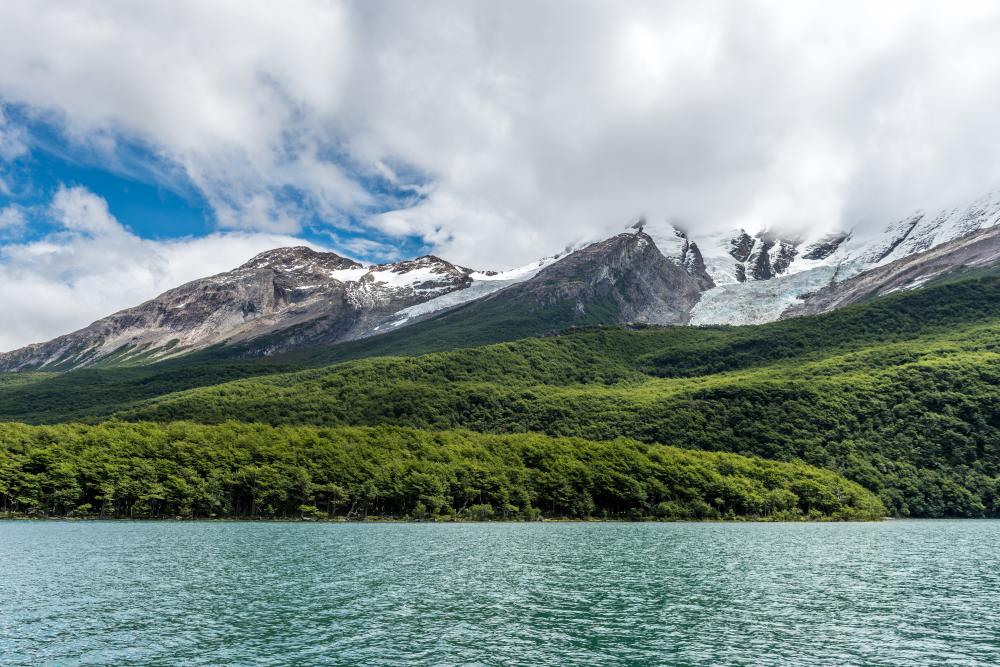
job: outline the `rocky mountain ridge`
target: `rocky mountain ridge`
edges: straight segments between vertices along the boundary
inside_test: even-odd
[[[147,363],[215,346],[252,345],[258,354],[273,354],[309,345],[328,345],[383,333],[459,308],[496,318],[535,318],[546,325],[528,329],[541,331],[580,324],[750,324],[823,311],[858,300],[865,294],[918,287],[925,278],[969,265],[982,266],[998,261],[992,253],[993,234],[977,235],[1000,224],[1000,193],[992,193],[967,207],[904,217],[875,234],[846,231],[801,238],[767,231],[751,234],[742,229],[726,235],[700,238],[665,222],[638,221],[630,231],[506,272],[478,272],[429,255],[391,264],[365,265],[339,255],[298,246],[263,252],[234,270],[184,284],[133,308],[110,315],[76,332],[0,355],[0,371],[73,369],[93,365]]]
[[[189,282],[133,308],[110,315],[76,332],[0,355],[0,370],[10,371],[36,369],[63,370],[98,364],[150,362],[223,343],[232,343],[295,326],[308,328],[310,324],[324,324],[302,340],[347,340],[369,334],[369,330],[393,318],[398,310],[449,292],[469,287],[474,272],[429,255],[395,264],[366,266],[333,253],[315,251],[307,247],[289,247],[263,252],[232,271]]]
[[[798,307],[813,294],[864,273],[1000,224],[1000,191],[994,191],[966,206],[946,209],[936,213],[919,212],[902,218],[875,232],[858,229],[816,234],[811,238],[798,239],[766,232],[752,235],[742,231],[720,238],[702,240],[701,244],[708,269],[717,286],[705,292],[691,312],[691,324],[757,324],[776,320],[786,312],[804,312]],[[740,279],[740,266],[747,270],[744,279]],[[754,258],[754,249],[760,250]]]

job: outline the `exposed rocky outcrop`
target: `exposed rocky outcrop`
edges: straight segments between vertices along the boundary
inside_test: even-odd
[[[786,273],[798,253],[796,245],[794,242],[779,239],[775,241],[773,246],[769,250],[769,256],[771,267],[771,273],[770,277]]]
[[[754,246],[755,239],[741,229],[739,233],[730,240],[730,245],[729,254],[741,264],[747,261]]]
[[[706,276],[692,275],[684,264],[665,257],[648,234],[640,231],[636,233],[624,233],[574,252],[541,271],[531,279],[500,292],[483,302],[491,308],[502,302],[506,308],[524,311],[547,310],[560,316],[559,325],[648,323],[653,324],[682,324],[687,322],[691,308],[699,300]],[[692,254],[688,263],[693,268],[698,264],[696,256]]]
[[[806,297],[803,303],[787,309],[781,318],[822,313],[865,300],[903,290],[919,288],[930,280],[960,271],[991,266],[1000,263],[1000,227],[991,227],[869,270],[841,282],[834,283]]]
[[[401,309],[469,285],[471,271],[429,255],[405,262],[367,267],[334,253],[318,252],[303,246],[264,252],[232,271],[187,283],[138,306],[114,314],[73,333],[0,355],[0,371],[39,369],[63,370],[103,363],[142,363],[220,344],[240,341],[295,327],[296,334],[277,347],[282,350],[308,342],[335,342],[369,335]]]
[[[707,269],[703,256],[697,244],[689,239],[686,233],[680,230],[674,230],[680,242],[676,257],[670,257],[690,275],[697,283],[701,290],[711,289],[715,284]]]
[[[781,238],[769,232],[765,232],[753,237],[742,229],[729,242],[728,254],[735,259],[734,274],[738,282],[768,280],[787,271],[798,253],[797,242]]]
[[[815,261],[819,260],[823,260],[834,254],[841,246],[846,241],[851,237],[850,233],[842,232],[839,232],[826,235],[817,241],[807,246],[801,256],[802,259]]]

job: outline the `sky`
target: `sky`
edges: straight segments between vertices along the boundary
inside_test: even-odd
[[[999,186],[1000,4],[994,2],[630,1],[547,0],[490,2],[180,0],[142,4],[126,0],[14,0],[0,6],[0,351],[48,339],[192,279],[234,268],[265,248],[302,243],[373,263],[430,253],[479,269],[508,269],[590,237],[617,232],[639,216],[670,220],[694,233],[767,228],[823,230],[880,227],[915,210],[969,201]]]

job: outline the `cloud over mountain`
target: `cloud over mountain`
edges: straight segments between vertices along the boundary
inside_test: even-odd
[[[880,224],[915,207],[968,199],[1000,180],[999,147],[982,139],[993,126],[1000,89],[1000,8],[991,3],[896,3],[661,2],[365,3],[294,0],[286,3],[181,1],[154,5],[125,2],[59,2],[7,3],[0,12],[0,99],[58,121],[75,141],[107,151],[124,137],[141,141],[181,170],[208,199],[222,228],[294,233],[314,214],[334,231],[348,227],[419,236],[454,261],[480,266],[508,266],[598,230],[610,230],[638,213],[676,218],[690,226],[835,226],[867,220]]]

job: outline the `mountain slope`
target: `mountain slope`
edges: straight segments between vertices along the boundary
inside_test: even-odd
[[[893,514],[903,516],[1000,516],[1000,276],[952,279],[951,281],[850,306],[826,314],[749,327],[692,327],[588,328],[560,335],[406,358],[379,357],[301,370],[275,363],[290,357],[189,366],[180,360],[139,368],[95,369],[36,379],[28,384],[0,388],[0,418],[43,422],[85,417],[99,419],[111,413],[128,420],[222,422],[232,420],[295,425],[396,425],[438,430],[460,428],[496,433],[531,431],[601,440],[629,437],[640,441],[806,462],[838,472],[877,493]],[[386,335],[350,345],[375,344]]]
[[[571,356],[563,363],[580,377],[586,377],[592,359],[599,359],[603,368],[610,358],[618,365],[592,377],[597,381],[636,372],[658,376],[695,376],[758,366],[794,358],[819,357],[888,342],[905,343],[991,323],[1000,317],[1000,278],[988,277],[958,279],[953,283],[900,292],[866,303],[850,306],[820,316],[802,317],[762,325],[735,327],[647,327],[634,331],[614,329],[586,329],[569,336],[543,338],[545,352],[526,352],[524,362],[508,356],[503,367],[512,369],[530,360],[545,368],[553,351],[546,340],[586,340],[596,335],[602,342],[600,355],[573,347],[556,348]],[[479,344],[524,338],[523,330],[502,330],[470,309],[469,315],[462,308],[390,333],[337,345],[306,348],[268,358],[229,359],[228,352],[215,359],[211,350],[146,366],[83,369],[70,373],[38,375],[29,383],[5,386],[4,377],[23,378],[26,374],[0,375],[0,420],[50,422],[99,417],[134,407],[143,401],[187,389],[210,386],[235,379],[279,374],[359,359],[391,355],[414,355],[472,347]],[[445,385],[452,375],[440,378]]]
[[[389,333],[433,318],[439,341],[427,341],[440,350],[440,339],[463,345],[486,343],[596,324],[732,324],[769,322],[787,314],[819,312],[858,300],[863,293],[884,293],[966,265],[990,266],[997,258],[984,251],[937,251],[945,245],[993,228],[1000,220],[1000,194],[994,193],[968,206],[930,215],[919,213],[902,219],[876,234],[846,232],[800,237],[765,230],[752,234],[742,230],[712,239],[698,239],[664,222],[638,221],[631,232],[594,242],[562,257],[549,257],[506,273],[475,272],[430,255],[393,264],[365,266],[332,253],[318,253],[307,248],[285,248],[263,253],[235,270],[182,285],[140,305],[102,319],[80,331],[0,355],[0,371],[61,371],[101,365],[139,365],[210,349],[210,356],[234,358],[275,355],[299,349],[332,345]],[[378,344],[390,351],[400,339]],[[417,337],[426,336],[427,328],[412,332]],[[806,307],[802,300],[819,292]]]
[[[398,311],[471,286],[476,281],[477,273],[429,255],[393,264],[365,266],[335,254],[317,252],[303,246],[266,251],[235,270],[182,285],[140,305],[103,318],[83,330],[0,355],[0,371],[35,370],[66,370],[96,365],[146,363],[219,344],[231,344],[294,327],[297,334],[284,341],[285,348],[275,345],[270,353],[305,344],[328,344],[369,335],[396,318]],[[482,276],[488,284],[492,276]],[[531,271],[521,271],[526,278]]]
[[[533,277],[486,296],[428,316],[422,321],[363,340],[343,343],[332,348],[304,347],[287,358],[312,363],[379,354],[411,353],[470,346],[554,333],[573,327],[637,323],[660,324],[685,324],[692,306],[701,297],[703,285],[712,281],[703,268],[683,265],[663,255],[648,235],[639,231],[621,234],[573,252],[537,272]],[[209,351],[220,357],[251,357],[260,355],[298,333],[294,328],[235,346]]]
[[[886,266],[903,258],[927,251],[943,244],[1000,224],[1000,191],[994,191],[966,206],[947,209],[934,214],[920,212],[905,217],[875,232],[858,229],[829,233],[817,232],[804,238],[784,236],[766,231],[751,235],[742,230],[710,239],[698,239],[707,267],[717,286],[707,291],[692,310],[690,322],[694,324],[758,324],[776,320],[786,311],[801,304],[802,298],[870,270]]]
[[[541,271],[533,278],[480,301],[516,313],[522,318],[533,316],[549,320],[554,329],[573,325],[637,323],[664,324],[686,324],[690,308],[699,300],[704,280],[710,282],[710,277],[696,266],[691,269],[668,260],[646,233],[640,232],[621,234],[573,253]]]
[[[832,284],[807,297],[801,305],[791,307],[782,314],[783,318],[827,312],[853,303],[886,295],[901,290],[917,289],[931,280],[957,272],[996,266],[1000,261],[1000,227],[990,227],[921,252],[907,256],[867,271],[843,281]]]

